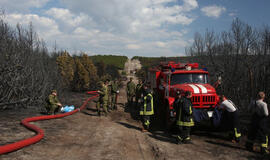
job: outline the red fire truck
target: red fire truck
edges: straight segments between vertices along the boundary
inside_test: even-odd
[[[207,113],[208,117],[212,117],[213,111],[218,101],[218,96],[217,96],[215,88],[209,84],[208,71],[204,69],[199,69],[198,63],[181,63],[170,62],[166,63],[162,63],[157,67],[150,69],[148,73],[148,81],[150,81],[151,87],[155,94],[158,107],[159,111],[159,114],[165,118],[166,125],[169,126],[172,124],[173,114],[173,104],[175,97],[176,91],[180,91],[183,95],[187,91],[191,91],[193,95],[192,98],[193,107],[203,111]]]

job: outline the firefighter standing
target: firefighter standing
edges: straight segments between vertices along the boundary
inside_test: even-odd
[[[133,81],[132,82],[133,78],[130,78],[130,80],[127,84],[127,90],[126,88],[127,93],[127,97],[128,105],[133,105],[133,99],[135,95],[135,85]]]
[[[174,103],[174,107],[176,114],[176,124],[179,130],[177,138],[177,142],[178,144],[183,143],[191,143],[190,133],[192,125],[193,127],[194,125],[194,124],[192,112],[192,104],[191,100],[192,94],[190,91],[186,91],[185,93],[185,97],[183,97],[181,98],[180,92],[177,92],[178,96],[177,100]]]
[[[116,101],[117,95],[119,92],[118,87],[117,80],[113,80],[115,81],[112,81],[111,86],[111,107],[113,110],[117,110],[117,106]]]
[[[45,105],[48,114],[50,115],[55,113],[56,110],[60,108],[59,107],[63,106],[62,105],[58,99],[57,96],[57,92],[56,90],[52,90],[51,93],[46,100],[46,107]]]
[[[139,80],[139,82],[136,86],[136,98],[135,96],[136,100],[136,106],[138,109],[139,102],[138,102],[141,97],[141,95],[143,92],[143,87],[142,80]]]
[[[112,90],[111,81],[109,79],[105,80],[109,82],[107,84],[108,92],[107,90],[108,94],[108,97],[107,110],[109,113],[112,109],[112,105],[111,96],[111,88]]]
[[[227,120],[231,120],[232,121],[232,125],[233,131],[234,132],[232,142],[235,143],[240,141],[241,134],[239,128],[239,113],[238,109],[234,103],[230,100],[226,99],[227,98],[223,95],[221,95],[220,98],[220,105],[218,106],[219,108],[224,110],[225,111],[227,116]]]
[[[267,105],[264,101],[265,97],[265,93],[263,92],[259,92],[258,95],[258,100],[254,101],[254,103],[249,106],[252,107],[251,110],[253,113],[251,121],[251,125],[248,132],[248,139],[246,143],[246,148],[251,151],[253,151],[253,144],[255,139],[258,139],[260,144],[261,144],[261,153],[264,154],[269,154],[269,152],[267,148],[268,146],[267,124],[267,118],[269,114],[268,111]]]
[[[105,113],[105,116],[107,116],[108,112],[108,107],[107,109],[108,105],[109,98],[108,91],[108,85],[109,81],[108,79],[104,82],[106,83],[102,83],[101,81],[101,90],[98,90],[99,95],[100,93],[99,99],[97,103],[97,111],[99,116],[101,115],[100,106],[102,104],[103,109]]]
[[[144,132],[148,130],[149,130],[150,126],[151,116],[154,115],[153,97],[150,90],[148,85],[146,84],[144,84],[143,87],[144,90],[143,91],[142,104],[140,108],[140,113],[142,120],[142,126],[143,124],[142,131]]]

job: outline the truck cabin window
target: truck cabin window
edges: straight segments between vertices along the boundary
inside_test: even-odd
[[[208,83],[208,75],[206,74],[198,74],[192,73],[194,74],[172,74],[171,77],[171,85],[181,84],[188,83],[200,83],[204,84]]]

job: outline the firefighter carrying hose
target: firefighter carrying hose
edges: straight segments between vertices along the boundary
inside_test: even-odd
[[[108,93],[108,85],[109,81],[108,79],[104,82],[106,83],[101,82],[101,88],[102,89],[98,90],[99,95],[100,93],[99,99],[96,106],[97,108],[97,112],[100,117],[101,115],[100,106],[101,104],[105,113],[105,116],[107,116],[108,112],[108,102],[109,98]]]
[[[232,122],[233,134],[234,132],[232,142],[235,143],[239,143],[241,135],[239,128],[239,118],[238,109],[234,103],[230,100],[226,99],[227,98],[223,95],[221,95],[219,99],[220,99],[220,103],[218,107],[219,109],[223,109],[225,112],[227,116],[227,120]]]
[[[151,120],[151,116],[154,115],[153,97],[151,93],[151,91],[148,84],[144,84],[143,87],[143,92],[142,103],[140,109],[140,113],[142,120],[142,126],[143,124],[142,132],[146,132],[148,130],[149,132]]]
[[[192,108],[192,104],[191,100],[192,94],[190,91],[186,91],[185,93],[185,97],[181,97],[181,94],[178,90],[178,92],[176,92],[177,96],[176,100],[174,102],[174,109],[176,116],[176,124],[178,128],[178,132],[177,141],[178,144],[187,143],[191,143],[190,133],[192,125],[193,127],[194,125],[193,117],[192,112],[193,114]]]
[[[52,90],[51,93],[46,100],[46,104],[45,109],[46,107],[47,112],[49,115],[54,114],[55,114],[55,111],[59,110],[60,107],[62,107],[62,105],[58,99],[57,96],[57,92],[56,90]]]
[[[246,143],[246,148],[251,151],[253,151],[253,144],[255,139],[258,139],[261,146],[261,153],[264,154],[269,154],[269,152],[267,148],[268,146],[268,142],[267,127],[268,123],[267,122],[269,113],[268,112],[267,103],[264,102],[265,97],[265,93],[263,92],[259,92],[258,95],[258,100],[255,101],[250,104],[250,109],[253,115],[252,116],[250,127],[248,131],[248,139]]]

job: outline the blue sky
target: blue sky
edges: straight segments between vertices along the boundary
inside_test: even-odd
[[[172,0],[0,0],[0,8],[4,9],[6,14],[6,19],[9,24],[14,26],[18,23],[26,27],[31,21],[40,38],[45,41],[49,49],[53,48],[55,41],[58,49],[66,50],[72,53],[84,52],[90,55],[101,54],[110,54],[125,55],[130,57],[135,56],[181,56],[185,55],[185,47],[191,46],[195,32],[203,33],[208,29],[217,32],[225,31],[229,30],[232,20],[237,17],[254,27],[260,28],[264,25],[270,25],[269,11],[270,0]]]

